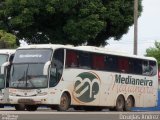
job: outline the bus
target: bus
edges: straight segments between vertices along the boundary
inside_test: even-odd
[[[14,49],[1,49],[0,52],[0,107],[2,107],[2,108],[6,106],[8,106],[12,107],[13,105],[10,104],[9,99],[9,87],[10,71],[11,66],[14,56],[16,50]],[[19,104],[15,106],[15,109],[18,110],[25,110],[25,105],[21,104]]]
[[[130,111],[132,107],[152,107],[157,105],[158,76],[157,63],[156,59],[149,57],[143,57],[132,55],[130,55],[101,48],[89,46],[78,46],[51,44],[42,44],[38,45],[30,45],[23,47],[21,47],[16,50],[14,59],[11,67],[9,89],[9,102],[16,105],[21,104],[25,104],[25,108],[29,111],[36,111],[38,106],[45,105],[51,108],[60,111],[65,111],[72,107],[77,110],[79,109],[88,110],[101,110],[105,108],[109,108],[110,110],[123,111]]]
[[[12,62],[15,50],[1,49],[0,52],[0,103],[1,107],[4,107],[4,105],[9,103],[8,99],[9,100],[8,88],[9,84],[9,79],[10,63]]]

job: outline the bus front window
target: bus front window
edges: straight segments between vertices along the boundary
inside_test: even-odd
[[[26,81],[25,82],[26,77],[24,76],[26,76],[27,66],[26,64],[14,64],[11,68],[11,77],[10,75],[11,79],[10,87],[25,87]]]
[[[38,88],[42,88],[47,87],[48,84],[47,79],[47,75],[43,75],[43,72],[44,64],[30,64],[28,67],[27,77],[27,81],[30,83],[31,87]]]
[[[44,64],[15,64],[12,66],[11,73],[11,80],[10,87],[23,88],[42,88],[47,87],[47,76],[43,75],[43,70]]]
[[[44,88],[48,87],[48,74],[44,75],[43,72],[45,64],[48,61],[50,61],[52,54],[53,51],[50,49],[29,49],[23,50],[25,49],[20,49],[16,51],[15,55],[11,69],[10,76],[10,87],[17,88],[23,88],[27,89],[32,88],[30,89]]]

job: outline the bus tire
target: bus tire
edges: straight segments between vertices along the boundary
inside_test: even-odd
[[[129,96],[126,101],[125,104],[125,111],[131,111],[131,108],[134,107],[134,98],[131,96]]]
[[[24,111],[25,109],[25,105],[23,104],[17,104],[16,106],[15,104],[15,109],[18,111]]]
[[[36,111],[38,107],[39,106],[33,105],[26,105],[26,110],[31,111]]]
[[[60,104],[57,106],[57,110],[60,111],[67,111],[69,109],[70,105],[70,98],[68,94],[67,93],[63,93],[60,100]]]
[[[125,106],[125,101],[123,95],[119,95],[116,101],[116,105],[115,109],[118,111],[123,111]]]

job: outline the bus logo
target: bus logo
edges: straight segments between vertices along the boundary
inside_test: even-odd
[[[91,102],[96,99],[99,92],[100,80],[99,78],[95,73],[91,72],[83,72],[85,73],[81,73],[76,77],[76,81],[74,87],[74,95],[79,101],[84,102]]]

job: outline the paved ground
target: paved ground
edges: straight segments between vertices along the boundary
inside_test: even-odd
[[[105,110],[98,112],[93,112],[79,111],[75,111],[72,109],[71,109],[67,112],[60,112],[51,110],[48,108],[40,108],[36,111],[31,111],[33,112],[27,111],[16,111],[14,110],[16,109],[8,107],[10,108],[0,108],[0,120],[160,120],[160,112],[110,112],[112,111]]]

